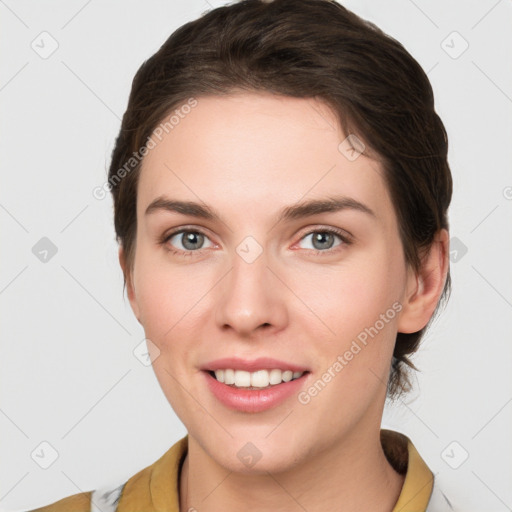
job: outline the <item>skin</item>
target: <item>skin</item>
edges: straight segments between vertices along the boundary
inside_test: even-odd
[[[244,92],[225,97],[198,97],[198,104],[145,157],[138,187],[136,252],[133,267],[128,268],[121,247],[119,253],[132,309],[152,343],[153,367],[164,394],[189,433],[189,450],[180,475],[180,510],[209,511],[253,510],[264,511],[338,511],[343,510],[392,511],[405,479],[395,471],[384,456],[379,435],[391,359],[397,332],[416,332],[427,324],[439,299],[448,269],[448,232],[441,230],[417,275],[405,263],[395,212],[383,178],[381,164],[363,154],[351,162],[337,147],[345,138],[332,112],[321,101]],[[235,356],[249,359],[268,356],[302,365],[312,370],[302,389],[307,389],[345,352],[359,333],[376,322],[398,300],[403,309],[307,404],[300,404],[295,395],[282,404],[261,413],[244,413],[228,409],[211,394],[199,366],[220,357]],[[339,194],[358,200],[373,210],[376,216],[350,209],[275,224],[278,212],[287,205]],[[163,211],[145,215],[146,207],[160,195],[206,203],[220,213],[224,223]],[[191,231],[201,230],[207,237],[188,250],[180,234],[163,244],[158,242],[163,235],[184,225]],[[246,236],[253,236],[262,248],[262,254],[249,265],[235,250]],[[345,244],[336,235],[316,247],[310,234],[336,227],[351,234],[352,244]],[[236,454],[249,441],[263,454],[252,468],[245,467]],[[187,254],[172,254],[169,247]]]

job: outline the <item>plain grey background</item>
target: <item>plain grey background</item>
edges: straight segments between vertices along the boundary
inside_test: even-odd
[[[122,293],[122,274],[118,263],[110,196],[98,201],[91,191],[104,183],[111,152],[135,72],[177,27],[223,2],[90,0],[52,1],[0,0],[0,39],[4,50],[0,74],[2,181],[0,192],[1,259],[0,269],[1,373],[0,429],[1,433],[0,510],[11,512],[41,506],[64,497],[126,479],[157,459],[187,431],[168,405],[151,368],[135,357],[145,336]],[[454,192],[450,213],[453,292],[448,306],[435,322],[413,362],[420,368],[412,394],[385,409],[383,426],[408,434],[451,500],[465,512],[494,512],[512,510],[512,387],[511,383],[512,329],[512,222],[512,4],[505,0],[454,1],[394,0],[385,2],[352,0],[341,2],[400,41],[427,71],[435,92],[436,107],[448,131]]]

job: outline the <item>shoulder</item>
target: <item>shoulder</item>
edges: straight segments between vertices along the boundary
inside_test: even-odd
[[[26,512],[90,512],[91,496],[93,492],[85,492],[66,497],[57,501],[39,508],[28,511]]]

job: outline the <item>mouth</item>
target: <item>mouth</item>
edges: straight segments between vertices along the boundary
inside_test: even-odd
[[[208,374],[219,382],[236,389],[256,390],[269,389],[276,386],[299,379],[310,371],[300,371],[284,370],[277,368],[256,370],[252,372],[243,370],[237,370],[229,368],[214,370],[206,370]]]
[[[218,403],[229,409],[241,412],[255,413],[264,411],[284,403],[306,386],[310,379],[311,368],[287,361],[268,357],[261,357],[254,359],[246,359],[238,357],[226,357],[203,364],[200,368],[201,372],[205,377],[207,388]]]
[[[226,368],[215,370],[205,370],[201,372],[205,377],[207,387],[218,403],[231,410],[244,413],[259,413],[279,406],[298,394],[307,384],[310,371],[296,371],[276,369],[262,369],[251,372]]]

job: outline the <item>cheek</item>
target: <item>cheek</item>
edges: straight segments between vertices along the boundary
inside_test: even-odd
[[[314,340],[315,358],[317,362],[315,379],[298,400],[307,413],[308,420],[319,424],[311,428],[321,430],[327,408],[332,422],[339,426],[345,425],[362,417],[374,401],[376,396],[384,396],[387,384],[389,367],[396,337],[396,325],[401,306],[397,299],[399,287],[394,281],[390,282],[393,277],[399,278],[399,268],[391,269],[383,261],[381,266],[375,265],[357,269],[353,268],[337,279],[331,278],[330,284],[311,306],[334,333],[325,336],[309,337]]]
[[[147,252],[141,251],[138,262],[136,287],[137,293],[137,300],[140,312],[140,319],[147,337],[153,341],[162,352],[169,350],[173,345],[173,350],[179,350],[179,346],[184,346],[190,333],[200,325],[204,309],[211,299],[208,293],[214,286],[216,276],[212,269],[205,266],[188,264],[178,265],[171,265],[162,254]],[[178,345],[174,340],[181,340]]]
[[[180,306],[183,302],[183,292],[188,290],[177,278],[177,274],[169,272],[161,258],[146,248],[140,246],[136,265],[136,274],[135,287],[141,322],[144,327],[146,336],[159,346],[166,333],[180,317]]]
[[[387,254],[384,250],[374,251],[358,258],[353,264],[343,266],[336,270],[324,270],[323,276],[313,272],[296,283],[301,290],[300,294],[308,299],[308,304],[330,328],[331,332],[330,338],[345,340],[355,337],[366,328],[374,325],[382,315],[386,315],[386,326],[396,323],[396,304],[394,310],[392,306],[401,298],[405,279],[405,268],[402,261],[395,254]]]
[[[315,347],[319,363],[318,370],[322,376],[331,369],[322,381],[334,383],[328,385],[329,389],[318,402],[336,400],[336,396],[343,396],[349,401],[361,399],[366,390],[371,394],[387,382],[387,374],[393,351],[396,335],[396,325],[402,306],[399,301],[405,277],[405,268],[403,262],[397,255],[387,251],[383,247],[382,251],[374,250],[369,256],[358,258],[357,263],[343,268],[336,272],[326,272],[324,280],[318,279],[319,275],[310,275],[303,282],[302,294],[311,300],[308,304],[325,325],[329,326],[329,331],[323,330],[324,336],[315,336],[309,327],[310,338],[316,340]],[[318,282],[325,282],[324,287],[319,287]]]

